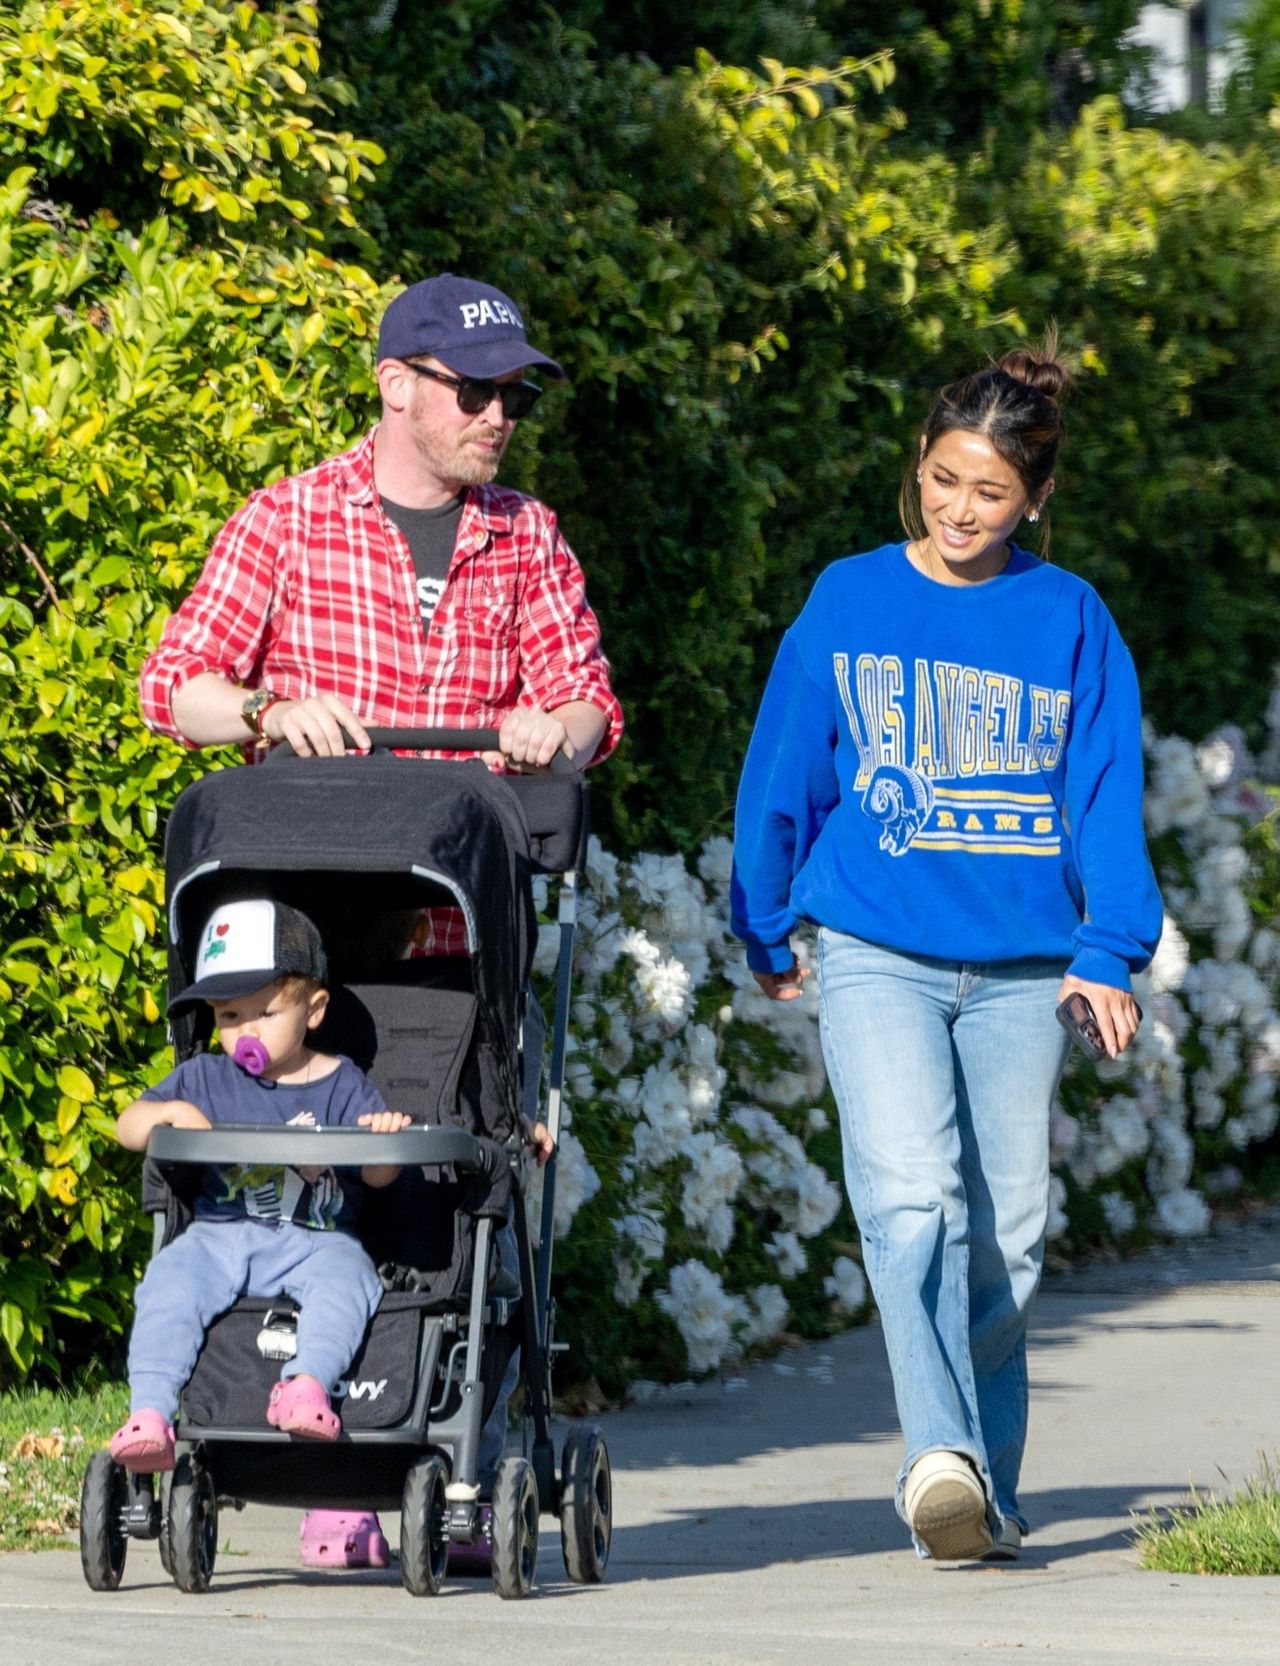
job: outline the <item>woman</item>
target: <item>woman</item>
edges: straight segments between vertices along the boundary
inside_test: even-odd
[[[1044,521],[1063,429],[1059,404],[1069,381],[1049,342],[1041,355],[1021,350],[941,391],[929,415],[900,505],[910,537],[828,567],[779,648],[743,771],[737,818],[734,921],[759,984],[772,999],[795,999],[806,976],[788,941],[801,918],[816,922],[822,1043],[841,1118],[846,1180],[888,1349],[905,1449],[896,1502],[922,1556],[1016,1558],[1027,1524],[1016,1495],[1027,1422],[1026,1323],[1040,1273],[1048,1203],[1048,1114],[1068,1044],[1054,1009],[1073,990],[1088,998],[1110,1057],[1127,1047],[1140,1021],[1129,978],[1148,963],[1160,935],[1162,908],[1143,838],[1139,693],[1131,659],[1109,614],[1091,587],[1012,542],[1019,521]]]

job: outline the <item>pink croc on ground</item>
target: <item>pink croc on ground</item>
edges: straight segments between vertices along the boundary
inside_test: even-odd
[[[175,1434],[173,1426],[155,1409],[143,1408],[130,1416],[110,1440],[109,1447],[111,1458],[128,1472],[147,1474],[173,1470],[175,1462]]]
[[[284,1432],[315,1440],[329,1441],[336,1440],[341,1430],[340,1419],[330,1406],[329,1398],[321,1383],[312,1376],[302,1374],[277,1383],[271,1391],[266,1416],[268,1423]]]
[[[369,1512],[349,1512],[315,1509],[304,1515],[300,1529],[300,1555],[303,1566],[320,1568],[389,1567],[391,1560],[390,1548],[376,1514]]]

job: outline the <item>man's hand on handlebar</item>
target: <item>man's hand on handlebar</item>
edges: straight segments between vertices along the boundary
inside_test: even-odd
[[[558,751],[573,760],[574,749],[564,723],[550,713],[532,707],[518,707],[507,714],[499,730],[499,752],[482,754],[486,763],[517,771],[547,768]]]
[[[353,747],[360,751],[369,751],[369,737],[365,727],[349,706],[333,695],[324,694],[297,700],[282,699],[267,708],[262,723],[265,738],[274,743],[288,741],[298,756],[341,756]]]

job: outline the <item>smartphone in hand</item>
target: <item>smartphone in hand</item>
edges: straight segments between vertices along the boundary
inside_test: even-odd
[[[1056,1009],[1056,1018],[1086,1057],[1095,1062],[1108,1056],[1096,1016],[1088,999],[1080,991],[1073,991]],[[1139,1006],[1138,1017],[1140,1023],[1143,1014]]]

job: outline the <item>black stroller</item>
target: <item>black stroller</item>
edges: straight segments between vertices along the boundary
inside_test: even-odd
[[[453,1561],[489,1567],[501,1597],[524,1598],[534,1582],[540,1513],[559,1516],[566,1573],[577,1584],[601,1581],[609,1558],[612,1512],[610,1459],[598,1428],[574,1426],[557,1465],[549,1428],[555,1309],[550,1294],[556,1158],[527,1178],[543,1187],[540,1242],[529,1231],[520,1108],[538,1108],[554,1139],[559,1131],[578,877],[586,847],[588,787],[576,771],[497,778],[480,764],[399,757],[393,749],[480,750],[497,745],[494,732],[374,731],[372,756],[301,760],[282,747],[265,766],[218,771],[185,790],[173,808],[166,835],[170,993],[190,983],[202,923],[218,904],[261,894],[305,910],[318,924],[330,959],[330,1006],[315,1045],[346,1054],[371,1076],[387,1103],[422,1125],[384,1136],[347,1128],[154,1129],[144,1170],[143,1200],[154,1221],[153,1254],[188,1224],[196,1162],[333,1166],[402,1164],[401,1178],[366,1208],[359,1233],[380,1271],[386,1294],[339,1394],[344,1432],[332,1446],[300,1441],[266,1425],[263,1412],[282,1359],[292,1356],[296,1311],[289,1300],[241,1299],[213,1324],[181,1401],[177,1466],[165,1490],[96,1453],[83,1484],[80,1544],[85,1577],[95,1591],[119,1586],[129,1539],[158,1539],[161,1562],[183,1592],[206,1591],[214,1568],[219,1506],[254,1502],[302,1507],[399,1509],[402,1584],[414,1595],[437,1594]],[[534,874],[560,875],[559,948],[546,1096],[540,1095],[544,1025],[527,982],[537,930],[530,881]],[[385,926],[430,905],[462,909],[470,956],[403,959]],[[523,1386],[524,1453],[480,1469],[480,1435],[517,1347]],[[202,1005],[175,1018],[172,1038],[179,1062],[209,1045],[209,1011]]]

